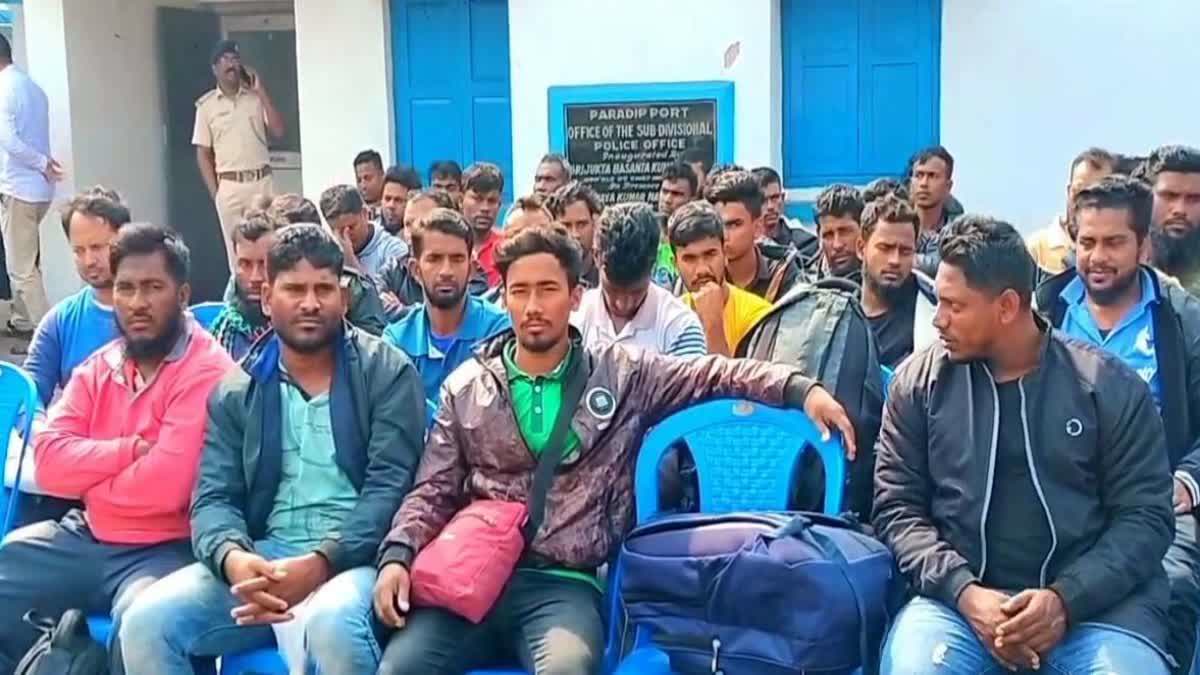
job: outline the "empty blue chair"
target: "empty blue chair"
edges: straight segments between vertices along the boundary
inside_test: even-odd
[[[645,523],[657,513],[659,502],[659,464],[671,446],[682,440],[686,443],[695,462],[700,489],[699,504],[701,512],[714,513],[754,510],[786,510],[799,469],[801,456],[807,448],[815,451],[823,462],[825,471],[824,512],[834,514],[841,512],[846,476],[844,449],[839,439],[822,440],[814,424],[802,411],[781,409],[743,400],[718,399],[690,407],[663,420],[646,435],[638,455],[635,473],[635,491],[637,523]],[[669,661],[665,653],[653,647],[646,632],[634,627],[634,651],[620,663],[615,673],[632,675],[671,674]],[[613,582],[619,588],[620,564]]]
[[[206,330],[210,329],[213,323],[225,305],[221,302],[211,301],[193,304],[190,309],[196,321]]]
[[[30,375],[23,369],[7,362],[0,361],[0,433],[4,433],[3,446],[3,459],[0,463],[0,478],[6,474],[9,443],[12,431],[17,431],[23,440],[15,471],[14,486],[10,491],[0,479],[0,494],[4,497],[0,504],[0,541],[6,536],[16,521],[19,505],[22,470],[31,439],[33,418],[39,403],[36,385]]]

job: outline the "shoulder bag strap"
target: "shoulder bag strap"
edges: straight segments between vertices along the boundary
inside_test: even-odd
[[[588,369],[585,364],[587,357],[576,345],[568,368],[561,406],[550,435],[540,455],[527,504],[528,517],[523,533],[527,545],[532,542],[543,521],[545,509],[546,497],[552,483],[555,471],[565,454],[567,434],[572,419],[582,397],[589,375]]]

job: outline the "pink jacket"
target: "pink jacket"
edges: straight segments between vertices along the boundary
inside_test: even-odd
[[[35,437],[34,446],[39,482],[49,493],[81,495],[92,534],[105,543],[147,545],[190,537],[188,506],[195,479],[207,421],[206,402],[211,390],[235,364],[210,335],[189,319],[188,329],[151,380],[134,390],[136,367],[125,358],[123,341],[119,339],[100,349],[74,371],[59,400],[49,410],[46,428]],[[139,438],[152,445],[142,457],[135,456],[135,441]]]

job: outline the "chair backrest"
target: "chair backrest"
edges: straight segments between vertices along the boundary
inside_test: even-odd
[[[208,330],[217,316],[224,307],[224,303],[216,301],[209,301],[195,304],[189,307],[196,321],[204,328]]]
[[[708,513],[786,509],[804,450],[811,447],[823,461],[825,470],[824,512],[837,514],[841,511],[846,471],[843,446],[836,437],[824,442],[815,426],[802,411],[780,409],[744,400],[716,399],[687,408],[663,420],[646,435],[638,455],[635,476],[635,495],[638,523],[646,522],[658,509],[658,466],[668,449],[679,440],[685,441],[696,465],[700,490],[700,511]]]
[[[0,524],[0,540],[7,534],[15,520],[19,499],[22,470],[26,453],[31,439],[32,422],[38,406],[38,394],[35,382],[25,370],[8,362],[0,361],[0,432],[3,436],[3,454],[0,458],[0,487],[4,486],[3,479],[7,473],[8,450],[12,430],[18,431],[22,439],[22,448],[18,458],[13,487],[8,497],[8,503],[3,512],[3,520]]]
[[[884,401],[886,402],[889,396],[890,385],[894,377],[894,370],[887,366],[881,365]]]

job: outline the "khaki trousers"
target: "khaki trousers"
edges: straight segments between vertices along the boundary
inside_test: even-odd
[[[232,236],[235,228],[246,210],[255,204],[260,196],[273,197],[273,179],[269,175],[259,180],[251,182],[238,182],[230,180],[220,180],[215,198],[215,204],[219,219],[228,262],[232,271],[235,261]]]
[[[49,308],[40,267],[40,223],[49,209],[49,202],[27,202],[9,195],[0,195],[0,231],[3,237],[7,268],[13,295],[10,323],[13,328],[20,330],[33,330]]]

